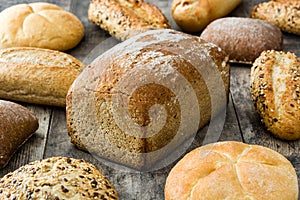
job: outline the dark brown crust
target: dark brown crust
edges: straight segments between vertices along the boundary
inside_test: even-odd
[[[0,100],[0,168],[3,168],[8,162],[18,148],[30,138],[39,127],[38,121],[34,114],[24,107],[15,103],[7,101]]]
[[[275,49],[276,50],[281,50],[283,42],[283,36],[279,28],[267,22],[260,20],[248,18],[232,17],[226,17],[214,21],[205,28],[200,37],[208,42],[212,42],[220,47],[229,54],[229,58],[231,62],[252,63],[259,56],[262,51],[267,50]]]
[[[92,0],[89,6],[88,13],[89,20],[99,26],[103,29],[109,32],[110,35],[114,36],[119,40],[123,41],[139,33],[154,29],[170,28],[169,22],[162,12],[155,6],[142,0],[109,0],[111,1],[103,0]]]

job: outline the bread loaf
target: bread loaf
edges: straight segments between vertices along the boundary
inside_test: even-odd
[[[300,59],[293,54],[288,52],[270,51],[265,51],[256,60],[251,69],[251,84],[250,82],[252,96],[255,108],[262,118],[262,122],[266,125],[267,129],[279,138],[287,140],[295,140],[300,138],[300,77]]]
[[[11,47],[37,47],[64,51],[75,47],[83,37],[84,33],[84,28],[80,20],[76,16],[69,12],[64,10],[56,5],[43,2],[39,2],[35,3],[14,5],[4,10],[0,13],[0,49]]]
[[[251,17],[254,18],[261,19],[269,22],[277,26],[284,31],[295,34],[300,35],[300,4],[299,0],[278,0],[274,1],[270,1],[262,3],[259,4],[254,7],[251,13]]]
[[[256,199],[265,200],[269,199],[276,200],[298,200],[298,184],[296,172],[292,165],[285,157],[270,149],[259,145],[250,145],[239,142],[228,141],[209,144],[195,149],[183,157],[172,169],[167,178],[165,188],[165,200],[194,200],[203,199],[207,200],[236,199]]]
[[[201,34],[201,38],[208,42],[212,42],[222,48],[229,56],[231,62],[253,63],[255,59],[259,56],[262,51],[274,49],[275,50],[281,50],[283,42],[283,36],[279,28],[267,22],[260,20],[248,18],[234,17],[228,17],[224,18],[218,19],[209,24]]]
[[[57,106],[65,106],[65,100],[67,92],[69,88],[75,79],[80,73],[83,70],[84,66],[79,60],[67,54],[57,51],[37,48],[21,47],[17,47],[13,48],[9,48],[0,50],[0,98],[8,99],[38,104]]]
[[[99,26],[103,29],[109,32],[110,35],[114,36],[119,40],[123,41],[133,36],[148,30],[157,29],[170,28],[168,20],[160,10],[155,6],[149,3],[142,0],[116,0],[112,1],[102,0],[92,0],[89,5],[88,14],[89,20]]]
[[[35,161],[21,167],[13,172],[9,173],[0,179],[0,199],[69,199],[86,199],[84,200],[101,199],[114,200],[118,199],[116,191],[110,183],[95,166],[85,161],[72,158],[60,157],[51,157],[43,160]]]
[[[34,133],[38,128],[39,124],[37,119],[34,114],[24,107],[18,104],[8,101],[0,100],[0,169],[6,166],[10,159],[19,147],[29,139]]]
[[[227,1],[221,0],[173,0],[172,5],[172,15],[175,21],[184,31],[191,32],[198,32],[204,29],[210,22],[214,20],[225,16],[228,14],[242,2],[242,0],[225,0]]]
[[[77,146],[103,158],[137,169],[147,170],[157,161],[165,157],[182,143],[196,133],[198,129],[207,124],[211,118],[221,112],[226,106],[229,83],[229,67],[226,54],[213,44],[204,42],[198,37],[167,29],[148,31],[131,38],[107,51],[95,60],[75,81],[67,95],[67,122],[68,132],[71,138],[71,142]]]

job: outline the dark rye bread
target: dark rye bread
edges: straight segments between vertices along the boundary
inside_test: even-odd
[[[201,38],[208,42],[212,42],[222,48],[225,52],[229,54],[230,61],[234,62],[238,62],[251,64],[259,56],[262,51],[267,50],[281,50],[283,42],[283,37],[282,33],[279,28],[272,24],[262,20],[248,18],[234,17],[227,17],[218,19],[209,24],[201,34]]]
[[[115,0],[111,1],[103,0],[92,0],[89,5],[88,14],[89,20],[96,24],[101,28],[109,32],[109,34],[115,37],[119,40],[123,41],[133,36],[146,31],[156,29],[170,28],[168,20],[160,10],[155,6],[150,3],[146,2],[142,0]]]
[[[276,136],[282,139],[289,140],[295,140],[300,138],[300,64],[300,60],[294,53],[275,51],[264,51],[255,61],[251,69],[251,80],[250,84],[251,88],[251,92],[255,108],[262,118],[262,122],[266,125],[267,129]]]
[[[0,168],[5,167],[11,158],[18,148],[30,138],[39,127],[38,121],[34,114],[24,107],[18,104],[8,101],[0,100]]]
[[[170,153],[188,138],[195,134],[197,130],[207,124],[211,118],[223,110],[226,105],[229,85],[229,67],[226,54],[213,44],[207,43],[197,37],[167,29],[149,31],[129,39],[113,48],[96,59],[75,81],[67,94],[67,122],[68,132],[71,138],[71,142],[80,148],[105,158],[131,167],[140,169],[149,167],[157,161]]]
[[[53,157],[42,160],[35,161],[23,166],[16,170],[9,173],[0,179],[0,199],[36,199],[59,200],[65,199],[72,200],[84,199],[89,200],[103,199],[110,200],[117,200],[118,198],[116,191],[110,183],[94,165],[85,161],[72,158],[60,157]]]

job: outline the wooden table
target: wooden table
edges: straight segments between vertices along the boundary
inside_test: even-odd
[[[11,160],[8,166],[0,171],[0,177],[13,170],[29,162],[36,160],[54,156],[65,156],[77,158],[83,158],[97,166],[111,182],[115,187],[121,199],[164,199],[164,186],[166,178],[170,170],[175,163],[157,171],[144,173],[140,172],[136,173],[116,170],[105,165],[86,152],[83,152],[74,147],[69,141],[66,126],[65,109],[63,108],[40,106],[22,103],[36,114],[39,120],[40,127],[34,136],[24,145],[18,151]],[[299,178],[300,176],[300,140],[291,142],[282,141],[273,137],[261,123],[259,116],[254,109],[249,89],[249,85],[250,65],[231,65],[231,82],[230,95],[225,124],[221,135],[219,141],[229,140],[242,141],[246,143],[263,145],[272,149],[286,156],[292,163],[295,167]],[[51,0],[50,2],[58,5],[78,16],[85,26],[85,37],[79,45],[68,53],[83,61],[92,49],[102,42],[104,50],[110,47],[109,35],[89,21],[87,16],[88,0]],[[291,51],[300,57],[300,37],[295,35],[284,33],[284,51]],[[253,6],[262,1],[256,0],[243,0],[243,3],[234,11],[229,15],[233,16],[248,17]],[[172,28],[178,29],[171,16],[170,10],[171,4],[171,0],[166,1],[160,0],[151,0],[151,2],[161,8],[171,22]],[[0,10],[18,3],[29,2],[24,0],[14,0],[8,1],[0,0]],[[189,150],[202,145],[202,139],[197,136]],[[206,130],[206,126],[200,133]],[[37,0],[32,0],[30,2],[34,2]]]

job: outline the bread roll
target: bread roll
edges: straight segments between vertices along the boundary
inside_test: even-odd
[[[224,17],[237,7],[243,0],[225,0],[227,1],[221,0],[173,0],[172,5],[172,15],[175,21],[184,31],[191,32],[198,32],[202,30],[212,21],[218,18]]]
[[[260,114],[262,121],[266,126],[268,130],[281,139],[290,140],[295,140],[300,138],[300,77],[300,59],[293,54],[288,52],[270,51],[265,51],[256,60],[251,69],[251,84],[250,82],[252,96],[256,110]]]
[[[101,199],[114,200],[118,199],[116,191],[110,183],[95,166],[83,160],[63,157],[54,157],[41,160],[35,161],[21,167],[13,172],[9,173],[0,179],[0,199],[77,199],[86,199],[84,200]]]
[[[272,1],[261,3],[255,6],[252,11],[251,13],[251,17],[254,18],[261,19],[269,22],[277,26],[284,31],[295,34],[300,35],[300,1],[298,0],[279,0],[275,1]]]
[[[214,45],[203,41],[198,37],[167,29],[145,32],[129,39],[113,48],[99,57],[76,79],[67,96],[67,122],[68,132],[71,138],[71,142],[80,148],[120,164],[141,170],[148,170],[158,160],[164,158],[186,140],[194,135],[197,130],[207,124],[211,118],[222,111],[226,106],[229,83],[229,67],[226,54],[221,49]]]
[[[262,146],[245,144],[240,142],[227,141],[227,142],[212,143],[195,149],[183,157],[172,169],[167,178],[165,188],[165,200],[194,200],[203,199],[207,200],[236,199],[256,199],[265,200],[269,199],[276,200],[298,200],[298,184],[296,172],[292,165],[285,157],[270,149]]]
[[[115,36],[119,40],[123,41],[133,36],[148,30],[157,29],[170,28],[168,20],[160,10],[155,6],[149,3],[142,0],[116,0],[112,1],[102,0],[92,0],[89,5],[88,14],[89,20],[99,26],[103,29],[109,32],[110,35]]]
[[[36,3],[14,5],[4,10],[0,14],[0,49],[11,47],[37,47],[64,51],[75,47],[83,37],[84,33],[84,28],[80,20],[74,15],[53,4],[41,2]]]
[[[34,114],[24,107],[15,103],[7,101],[0,100],[0,169],[6,166],[11,158],[18,148],[30,138],[38,128],[39,124],[37,119]]]
[[[252,63],[259,56],[262,51],[274,49],[275,50],[281,50],[283,42],[283,36],[279,28],[267,22],[260,20],[248,18],[232,17],[227,17],[225,18],[218,19],[209,24],[206,28],[202,33],[200,37],[207,42],[211,42],[221,47],[224,51],[228,53],[231,62]]]
[[[37,48],[23,47],[16,47],[14,48],[9,48],[0,50],[0,98],[8,99],[37,104],[41,104],[55,106],[65,106],[65,100],[67,92],[69,88],[75,79],[80,73],[84,69],[84,65],[77,59],[67,54],[57,51]]]

